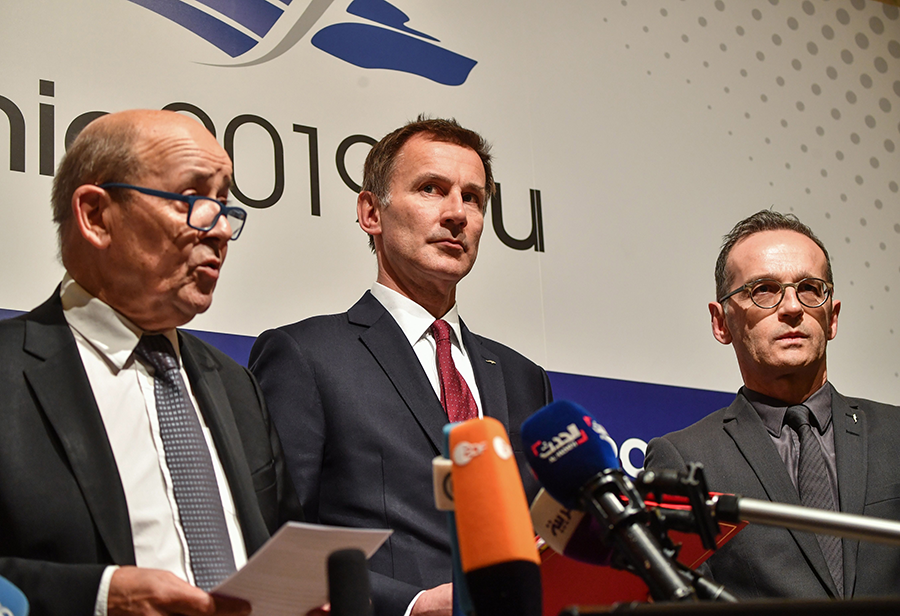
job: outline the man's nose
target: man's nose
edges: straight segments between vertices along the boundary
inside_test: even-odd
[[[785,314],[793,314],[802,313],[804,308],[798,297],[796,287],[789,286],[784,288],[784,295],[782,300],[778,307],[779,311]]]
[[[467,206],[460,192],[455,190],[450,192],[443,201],[444,210],[442,213],[442,221],[446,223],[452,224],[463,227],[467,224],[468,218]]]

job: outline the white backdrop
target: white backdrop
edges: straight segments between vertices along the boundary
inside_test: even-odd
[[[506,230],[517,239],[531,232],[529,190],[541,191],[544,252],[513,250],[501,242],[488,222],[477,267],[459,287],[462,314],[473,330],[507,343],[552,371],[734,392],[741,383],[732,351],[712,340],[706,305],[714,296],[713,267],[721,237],[739,219],[767,206],[795,213],[818,233],[833,254],[837,297],[844,302],[839,334],[830,347],[830,376],[841,392],[900,404],[900,172],[900,21],[896,7],[870,1],[721,0],[698,2],[635,0],[567,2],[472,0],[393,1],[409,18],[407,26],[441,40],[437,45],[477,61],[464,83],[451,87],[405,71],[361,68],[327,53],[310,43],[316,33],[333,24],[375,22],[348,12],[349,0],[318,0],[323,12],[301,39],[278,58],[243,67],[192,31],[131,0],[5,2],[0,21],[0,95],[21,112],[25,126],[25,171],[10,170],[10,125],[0,114],[0,260],[6,264],[0,289],[0,308],[27,310],[46,298],[61,276],[48,202],[51,176],[41,174],[40,159],[59,161],[68,125],[82,113],[188,102],[210,115],[220,141],[233,118],[250,113],[272,124],[284,146],[285,194],[268,209],[252,209],[244,234],[231,248],[213,308],[190,324],[193,328],[250,335],[291,321],[348,308],[371,283],[376,267],[355,221],[355,195],[339,176],[335,156],[341,141],[352,135],[379,137],[421,112],[454,117],[493,141]],[[234,144],[236,178],[241,191],[257,200],[271,194],[275,182],[273,140],[258,124],[238,127]],[[295,0],[246,60],[277,46],[311,3]],[[316,128],[322,215],[311,215],[309,140],[293,124]],[[356,183],[368,145],[350,146],[343,163]],[[209,12],[206,1],[188,0],[183,4]]]

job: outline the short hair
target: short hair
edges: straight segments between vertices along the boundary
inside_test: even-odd
[[[79,134],[60,162],[53,182],[52,199],[53,220],[56,224],[60,253],[63,255],[73,222],[71,203],[74,192],[80,186],[87,184],[101,184],[109,182],[128,182],[143,172],[143,163],[133,149],[139,132],[131,123],[115,122],[100,122],[94,121]]]
[[[493,196],[496,190],[491,167],[491,145],[477,132],[464,128],[454,119],[430,118],[421,113],[415,121],[411,121],[382,138],[372,149],[367,156],[364,165],[362,190],[372,192],[381,207],[389,207],[391,185],[398,155],[403,146],[416,134],[426,134],[431,140],[450,143],[471,149],[478,155],[482,162],[485,176],[485,202],[482,207],[486,209],[488,200]],[[369,235],[369,244],[374,252],[374,238]]]
[[[758,232],[784,230],[796,232],[809,238],[823,251],[826,259],[826,281],[833,284],[833,273],[829,253],[822,242],[806,224],[802,223],[794,214],[785,214],[772,210],[761,210],[736,224],[730,232],[723,237],[723,243],[715,266],[716,298],[720,298],[728,294],[733,283],[730,273],[726,271],[727,259],[734,246],[740,241]]]

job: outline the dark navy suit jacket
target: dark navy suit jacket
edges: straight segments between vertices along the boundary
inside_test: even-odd
[[[262,333],[253,348],[249,363],[261,386],[286,452],[288,467],[309,520],[327,525],[394,529],[391,538],[370,560],[374,603],[377,616],[401,616],[417,592],[451,581],[451,561],[446,515],[434,508],[431,460],[443,450],[443,428],[448,419],[413,349],[397,323],[378,300],[368,292],[346,313],[316,317]],[[549,380],[542,369],[508,347],[472,334],[462,325],[463,342],[470,356],[485,415],[498,419],[508,428],[529,496],[536,494],[537,486],[522,457],[519,430],[522,420],[552,400]]]

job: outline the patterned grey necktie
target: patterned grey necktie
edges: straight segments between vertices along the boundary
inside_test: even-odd
[[[799,435],[800,447],[798,477],[799,495],[803,506],[835,511],[837,510],[827,472],[824,454],[810,424],[810,409],[802,404],[788,407],[785,416],[785,422]],[[843,565],[842,542],[840,538],[830,535],[815,534],[821,548],[832,577],[838,590],[839,596],[843,596]]]
[[[155,398],[162,442],[182,526],[188,547],[190,563],[196,586],[208,591],[235,571],[233,552],[226,525],[222,503],[208,446],[195,410],[191,402],[170,341],[164,335],[144,335],[134,351],[155,369],[154,382]]]

